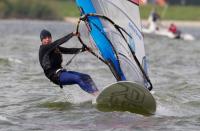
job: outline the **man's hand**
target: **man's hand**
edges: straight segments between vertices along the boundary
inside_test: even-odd
[[[85,46],[82,46],[81,51],[82,52],[86,51],[86,50]]]

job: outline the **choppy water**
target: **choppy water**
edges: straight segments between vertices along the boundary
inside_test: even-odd
[[[26,131],[31,130],[52,131],[89,130],[105,130],[109,131],[114,130],[118,131],[123,130],[130,131],[134,130],[141,131],[183,131],[187,130],[198,131],[200,127],[200,81],[199,77],[200,71],[200,61],[199,57],[200,47],[200,39],[190,42],[179,40],[172,40],[163,37],[145,36],[145,45],[146,51],[149,61],[150,70],[149,74],[154,85],[154,95],[158,105],[156,114],[152,116],[147,117],[126,112],[121,112],[103,113],[94,108],[91,103],[85,103],[73,105],[63,101],[63,95],[59,88],[51,83],[45,78],[38,61],[38,49],[40,44],[39,35],[41,29],[48,28],[52,33],[55,39],[60,37],[70,32],[75,29],[74,25],[62,22],[34,21],[8,20],[1,20],[0,23],[0,108],[0,131]],[[98,61],[93,56],[85,54],[77,56],[68,69],[89,73],[94,79],[100,88],[113,81],[114,79],[107,68]],[[87,100],[87,95],[82,93],[77,86],[67,86],[68,91],[72,98],[76,100]],[[198,37],[200,36],[200,28],[182,28],[186,31],[188,31]],[[79,43],[74,39],[67,44],[73,46]]]

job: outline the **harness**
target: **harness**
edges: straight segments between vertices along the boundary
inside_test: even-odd
[[[66,71],[66,69],[62,68],[60,68],[56,70],[54,74],[53,74],[51,78],[52,78],[52,82],[60,86],[60,88],[63,88],[62,84],[60,82],[59,77],[62,72]]]

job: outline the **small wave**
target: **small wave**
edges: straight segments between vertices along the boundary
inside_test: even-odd
[[[0,121],[9,121],[7,117],[1,116],[0,117]]]
[[[176,116],[177,115],[176,112],[175,112],[169,107],[161,106],[159,105],[157,106],[156,115],[161,116]]]
[[[184,104],[190,107],[199,109],[200,105],[200,101],[191,101],[184,103]],[[198,109],[198,111],[199,111],[199,110]]]
[[[19,64],[23,64],[23,62],[21,60],[13,58],[8,58],[8,61],[13,62]]]
[[[7,116],[7,117],[3,115],[0,115],[0,124],[7,125],[18,125],[19,124],[18,120],[19,122],[19,119],[11,116]]]
[[[39,107],[48,108],[58,110],[70,110],[72,108],[72,104],[68,102],[45,102],[40,104],[39,103]]]
[[[4,64],[8,65],[9,63],[8,59],[2,58],[0,58],[0,64]]]
[[[80,89],[78,86],[72,86],[65,88],[65,87],[62,89],[55,88],[60,94],[60,99],[61,99],[66,102],[68,102],[74,104],[79,104],[87,102],[92,102],[93,96]]]
[[[24,63],[20,60],[15,58],[0,58],[0,64],[9,65],[11,63],[23,64]]]

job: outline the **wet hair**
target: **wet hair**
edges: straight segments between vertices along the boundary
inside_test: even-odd
[[[42,38],[43,39],[46,37],[51,37],[51,33],[47,30],[43,29],[40,34],[40,38],[42,42]]]

